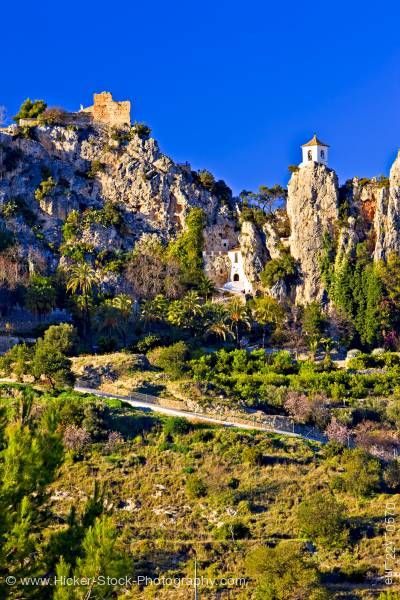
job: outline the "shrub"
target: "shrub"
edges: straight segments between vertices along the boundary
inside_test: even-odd
[[[146,140],[150,137],[151,131],[150,127],[143,123],[136,122],[133,126],[131,130],[133,135],[135,135],[139,136],[141,140]]]
[[[260,274],[261,281],[264,287],[269,288],[273,287],[278,281],[282,280],[289,282],[293,279],[296,273],[296,261],[288,252],[284,252],[280,258],[272,259],[266,263],[264,269]]]
[[[344,468],[344,473],[338,476],[335,482],[336,486],[343,489],[351,494],[355,496],[368,496],[379,489],[381,478],[381,467],[378,460],[369,456],[364,450],[358,448],[354,449],[349,449],[344,451],[342,457],[342,465]]]
[[[52,176],[49,176],[48,178],[44,180],[40,183],[38,188],[36,189],[34,193],[35,199],[39,202],[42,200],[52,192],[56,186],[57,185],[55,180],[54,180]]]
[[[258,449],[253,447],[246,447],[242,453],[242,461],[252,466],[261,466],[263,463],[263,456],[262,452]]]
[[[110,415],[110,410],[106,403],[100,400],[88,402],[84,407],[84,416],[82,421],[82,425],[96,441],[104,439],[106,435],[108,427]]]
[[[334,497],[329,494],[323,492],[319,492],[306,499],[299,505],[297,513],[298,521],[300,529],[312,540],[318,542],[327,547],[339,547],[344,545],[348,539],[348,531],[345,526],[344,507],[336,501]]]
[[[89,433],[86,429],[72,424],[67,426],[64,431],[63,435],[63,439],[64,447],[75,454],[81,454],[87,447],[91,441],[91,437]]]
[[[310,600],[326,600],[328,597],[321,586],[319,574],[314,563],[306,558],[299,546],[291,542],[281,542],[274,548],[260,546],[249,553],[246,562],[249,573],[257,580],[256,598],[268,600],[295,600],[308,598]]]
[[[393,460],[387,465],[384,471],[383,476],[384,481],[387,486],[390,490],[397,491],[400,486],[400,464],[399,460]]]
[[[234,541],[238,539],[246,539],[250,537],[250,531],[247,525],[240,521],[236,520],[229,523],[225,523],[221,526],[216,529],[215,534],[216,538],[222,540],[229,540]]]
[[[183,418],[175,417],[171,417],[166,420],[164,424],[163,431],[166,436],[177,435],[183,435],[188,433],[192,428],[192,426],[189,421]]]
[[[39,125],[64,125],[66,118],[66,114],[64,110],[59,108],[48,108],[40,114],[38,118]]]
[[[98,173],[104,172],[105,168],[105,166],[100,160],[96,159],[91,162],[91,165],[89,170],[88,170],[86,175],[90,178],[94,178]]]
[[[361,369],[365,369],[374,366],[375,362],[373,357],[368,354],[364,353],[360,353],[355,357],[351,358],[346,361],[346,365],[348,368],[356,370]]]
[[[201,185],[205,188],[211,192],[215,184],[215,179],[211,172],[205,169],[197,171],[197,175],[198,179]]]
[[[20,108],[18,113],[12,119],[17,122],[21,119],[26,118],[36,118],[47,109],[47,104],[43,100],[39,100],[31,101],[28,97],[22,104]]]
[[[276,352],[271,355],[271,365],[273,369],[276,373],[283,374],[293,372],[294,362],[290,353],[290,352],[282,350],[283,351]]]
[[[185,369],[186,359],[188,355],[188,347],[182,340],[170,346],[164,347],[156,347],[147,354],[150,364],[154,366],[162,369],[171,376],[176,376],[178,377],[182,375]]]
[[[201,478],[195,475],[191,475],[193,476],[188,477],[186,484],[186,489],[189,496],[193,498],[198,498],[203,497],[207,495],[207,487]]]
[[[138,351],[142,353],[146,353],[150,350],[154,348],[159,344],[161,340],[160,336],[153,334],[149,334],[141,339],[136,343],[136,347]]]
[[[14,244],[14,236],[9,230],[4,227],[0,225],[0,252],[5,250],[10,247]]]
[[[4,218],[7,219],[11,218],[17,214],[18,210],[18,205],[13,198],[7,202],[4,203],[1,208],[1,212]]]

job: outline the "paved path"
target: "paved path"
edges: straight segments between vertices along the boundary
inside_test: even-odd
[[[157,404],[158,398],[150,395],[133,392],[129,397],[122,395],[103,392],[97,389],[75,386],[75,390],[82,393],[88,393],[105,398],[114,398],[119,399],[133,407],[152,411],[172,416],[182,417],[186,419],[206,422],[220,425],[226,427],[232,427],[249,430],[255,430],[278,433],[278,434],[306,439],[313,441],[323,442],[326,441],[312,431],[303,434],[297,432],[280,429],[264,425],[256,421],[249,423],[251,419],[247,419],[247,424],[235,419],[222,419],[210,416],[204,413],[201,413],[169,408]]]
[[[170,408],[160,405],[158,397],[138,392],[133,392],[128,396],[104,392],[98,389],[79,386],[74,386],[75,391],[94,395],[104,398],[113,398],[118,399],[128,404],[133,407],[151,411],[167,415],[181,417],[190,420],[206,422],[226,427],[231,427],[249,430],[255,430],[278,434],[287,436],[300,438],[321,443],[326,443],[327,439],[323,434],[305,426],[294,426],[302,431],[293,431],[286,429],[275,428],[270,425],[263,425],[255,420],[251,424],[251,417],[244,419],[245,423],[240,420],[216,418],[205,413],[201,413]],[[7,378],[0,378],[0,383],[16,383],[15,380]],[[281,418],[281,414],[276,416]]]

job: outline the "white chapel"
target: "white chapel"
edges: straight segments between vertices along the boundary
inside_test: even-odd
[[[302,150],[302,161],[299,166],[301,167],[313,162],[319,163],[328,166],[328,153],[329,145],[325,143],[318,139],[316,134],[314,134],[313,138],[308,142],[301,146]]]

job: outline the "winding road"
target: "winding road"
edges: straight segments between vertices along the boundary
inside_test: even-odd
[[[233,419],[221,419],[202,413],[188,411],[165,407],[157,403],[160,400],[155,396],[134,392],[129,396],[104,392],[97,389],[78,386],[73,387],[77,392],[91,394],[104,398],[111,398],[118,399],[133,407],[151,411],[171,416],[175,416],[191,420],[206,422],[219,425],[225,427],[231,427],[249,430],[256,430],[261,431],[305,439],[322,443],[326,442],[325,436],[318,434],[313,430],[306,431],[301,433],[284,429],[274,428],[270,426],[263,425],[254,419],[254,424]],[[250,417],[247,421],[251,421]]]

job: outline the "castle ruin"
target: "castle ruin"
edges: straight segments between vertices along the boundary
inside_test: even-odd
[[[86,108],[82,108],[81,112],[89,113],[92,115],[93,121],[116,127],[131,125],[130,116],[130,111],[131,105],[130,101],[121,101],[123,102],[114,101],[110,92],[101,92],[103,93],[93,94],[94,102],[92,106]]]

